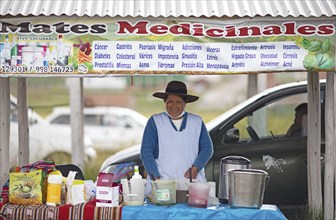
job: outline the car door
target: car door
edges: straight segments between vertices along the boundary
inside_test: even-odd
[[[207,177],[219,183],[220,162],[221,158],[231,155],[236,155],[243,156],[251,160],[253,169],[261,169],[266,171],[270,177],[264,196],[264,203],[280,205],[290,205],[305,204],[307,199],[307,136],[291,137],[287,137],[286,134],[288,129],[293,122],[295,113],[294,109],[301,103],[307,102],[307,91],[305,86],[300,88],[290,89],[287,91],[278,91],[261,98],[230,117],[214,130],[210,132],[214,145],[214,155],[209,166],[212,166],[213,174],[207,175]],[[253,141],[245,127],[251,126],[260,139]],[[227,138],[228,132],[239,132],[239,139],[235,140]],[[321,95],[322,110],[324,93],[322,90]]]

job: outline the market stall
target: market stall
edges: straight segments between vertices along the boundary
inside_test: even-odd
[[[321,110],[316,98],[318,89],[319,72],[327,72],[329,85],[327,116],[334,120],[327,120],[326,124],[330,130],[327,137],[328,143],[326,148],[333,152],[335,147],[335,99],[334,95],[335,51],[336,42],[335,33],[335,2],[331,1],[304,2],[300,1],[276,1],[272,2],[250,1],[210,1],[199,1],[195,2],[185,1],[151,2],[87,1],[43,1],[5,1],[1,6],[0,41],[1,54],[0,93],[1,126],[0,135],[1,169],[0,184],[3,185],[9,176],[9,89],[9,81],[11,77],[19,78],[18,94],[21,128],[19,139],[23,141],[20,146],[20,164],[26,163],[28,151],[27,112],[25,77],[74,77],[70,93],[71,98],[73,138],[73,161],[83,168],[83,125],[81,111],[83,105],[81,77],[105,77],[156,74],[193,74],[197,75],[212,74],[246,74],[296,72],[307,73],[310,86],[308,106],[309,119],[308,149],[310,153],[308,165],[310,195],[309,202],[315,207],[320,208],[322,201],[319,145],[321,140],[319,115]],[[328,186],[333,186],[335,158],[330,157],[327,162]],[[333,213],[332,203],[326,212]],[[326,198],[328,202],[334,200]]]

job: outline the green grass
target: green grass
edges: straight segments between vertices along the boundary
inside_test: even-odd
[[[324,218],[323,207],[321,210],[317,210],[310,208],[309,209],[307,205],[304,209],[302,209],[300,214],[296,216],[295,215],[295,220],[323,220]]]

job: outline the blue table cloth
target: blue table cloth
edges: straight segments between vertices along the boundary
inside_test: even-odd
[[[191,207],[186,204],[177,204],[173,206],[158,206],[151,204],[146,204],[143,206],[123,206],[121,220],[140,219],[144,219],[148,220],[153,219],[153,220],[162,219],[186,220],[193,219],[217,219],[215,220],[223,219],[230,220],[234,219],[243,220],[283,220],[287,219],[278,208],[274,205],[263,205],[260,209],[240,208],[230,208],[230,206],[221,204],[216,206],[210,206],[207,208],[197,208]]]

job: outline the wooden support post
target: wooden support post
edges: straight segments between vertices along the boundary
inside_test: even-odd
[[[0,76],[0,157],[1,155],[0,162],[0,189],[2,189],[2,187],[5,183],[9,177],[10,163],[9,143],[10,139],[10,82],[9,78],[1,78]]]
[[[78,166],[84,171],[85,166],[84,161],[84,134],[84,127],[83,123],[84,119],[83,112],[83,93],[82,78],[69,78],[70,86],[70,100],[71,116],[70,114],[71,122],[72,144],[72,162]]]
[[[324,219],[334,219],[334,205],[335,193],[334,189],[335,167],[335,152],[336,154],[335,145],[336,145],[335,138],[335,111],[334,107],[335,103],[334,104],[335,96],[334,83],[335,73],[333,72],[328,72],[327,75],[326,93],[325,108],[325,164],[324,187]]]
[[[19,162],[19,166],[21,166],[25,165],[29,163],[30,150],[29,149],[29,123],[28,118],[27,97],[26,78],[18,78],[17,81],[17,97],[18,119],[18,133],[19,135],[18,140],[19,146],[18,150]]]
[[[308,189],[308,205],[311,210],[314,211],[314,214],[319,214],[322,210],[322,200],[321,177],[321,124],[320,120],[321,116],[320,97],[319,73],[315,72],[309,72],[307,77],[308,81],[308,120],[307,155],[307,165]]]
[[[258,93],[258,74],[248,74],[248,83],[247,94],[247,98],[249,98]]]
[[[333,121],[334,127],[333,125],[334,129],[333,135],[334,134],[336,133],[336,94],[336,78],[334,75],[334,104],[333,108],[334,122]],[[334,144],[333,142],[334,150],[334,168],[336,167],[336,138],[334,135]],[[336,169],[334,169],[334,182],[335,182],[334,187],[334,195],[336,198]],[[336,205],[335,203],[334,210],[334,216],[336,219]],[[334,74],[336,74],[335,71]]]

